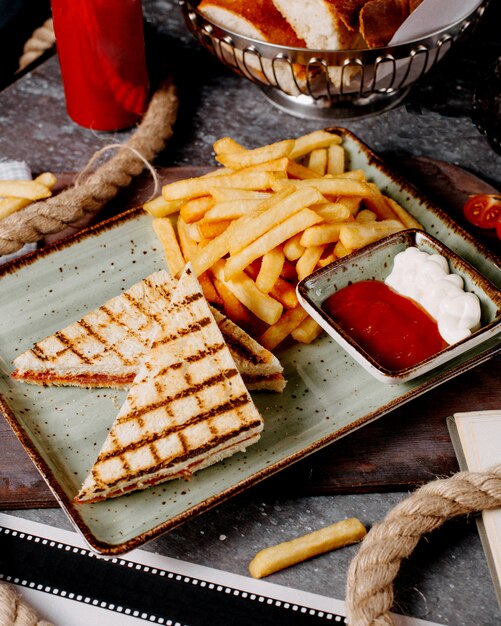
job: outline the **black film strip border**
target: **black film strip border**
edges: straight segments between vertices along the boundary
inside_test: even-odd
[[[118,557],[109,559],[84,549],[46,538],[0,526],[0,580],[41,591],[164,626],[226,626],[230,624],[270,626],[317,626],[327,624],[346,624],[344,616],[311,608],[220,584],[141,564]]]

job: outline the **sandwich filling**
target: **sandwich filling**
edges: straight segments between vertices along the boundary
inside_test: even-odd
[[[181,277],[171,298],[169,315],[159,315],[160,322],[154,339],[145,355],[125,401],[114,422],[92,469],[76,498],[76,502],[93,502],[191,473],[242,450],[258,440],[263,426],[262,418],[254,405],[216,322],[193,273],[189,266]],[[155,313],[161,313],[157,303],[151,303]]]

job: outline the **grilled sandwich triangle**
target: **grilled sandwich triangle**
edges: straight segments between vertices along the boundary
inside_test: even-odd
[[[137,372],[139,363],[158,329],[159,320],[169,308],[171,296],[178,282],[164,270],[152,274],[75,322],[39,342],[14,360],[15,370],[12,375],[16,380],[43,385],[64,385],[88,387],[128,387]],[[241,374],[250,390],[266,389],[281,392],[285,385],[281,364],[276,357],[225,316],[214,310],[214,314]]]
[[[76,498],[77,502],[94,502],[119,495],[192,473],[244,449],[259,439],[263,421],[251,398],[191,268],[187,266],[171,297],[169,315],[161,316],[158,302],[150,304],[160,319],[158,332],[144,358],[126,399],[113,424],[95,463]]]

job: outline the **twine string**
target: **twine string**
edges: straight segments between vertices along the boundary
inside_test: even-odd
[[[440,527],[447,519],[461,515],[466,515],[501,507],[501,465],[486,472],[459,472],[450,478],[432,481],[419,489],[391,510],[382,522],[375,525],[365,537],[357,554],[351,563],[348,571],[346,595],[347,623],[351,626],[392,626],[393,622],[390,612],[394,600],[393,583],[403,559],[410,555],[423,535]]]
[[[154,187],[149,199],[151,199],[158,195],[160,184],[159,178],[157,172],[151,164],[138,150],[127,144],[114,143],[112,144],[108,144],[96,152],[91,158],[83,169],[78,174],[73,184],[75,188],[80,187],[84,179],[90,175],[89,173],[95,164],[100,158],[105,153],[112,149],[119,149],[130,150],[137,158],[143,162],[145,168],[149,170],[154,182]]]
[[[27,243],[36,242],[46,235],[59,232],[80,219],[87,213],[96,213],[115,197],[120,189],[128,186],[133,178],[137,176],[144,170],[145,164],[150,162],[164,148],[167,141],[172,135],[178,107],[178,101],[174,84],[169,80],[156,91],[140,124],[128,141],[122,145],[120,150],[94,171],[81,184],[72,187],[44,201],[36,202],[0,221],[0,255],[15,252]],[[95,163],[95,155],[90,159],[90,163]],[[84,170],[89,169],[89,163]],[[158,186],[156,174],[155,181]]]

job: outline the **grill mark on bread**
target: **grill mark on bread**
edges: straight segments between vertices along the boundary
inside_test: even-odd
[[[87,364],[91,364],[92,360],[78,350],[74,342],[65,336],[62,331],[57,331],[54,335],[65,347],[62,351],[58,352],[55,356],[57,356],[65,351],[70,351],[78,357],[82,361]],[[47,360],[50,361],[51,357],[47,355]]]
[[[229,348],[243,359],[244,359],[255,365],[266,363],[266,360],[259,354],[257,354],[236,337],[228,333],[222,326],[221,331]]]
[[[166,397],[159,401],[147,405],[127,413],[121,416],[120,423],[138,419],[142,416],[175,401],[189,396],[193,394],[197,394],[225,380],[229,380],[239,375],[235,368],[231,368],[208,378],[200,383],[192,385],[180,391],[173,395]]]
[[[205,317],[200,320],[185,326],[177,332],[153,342],[151,346],[151,350],[152,349],[159,346],[159,345],[166,344],[193,332],[196,332],[209,325],[211,321],[209,317]]]
[[[99,310],[105,314],[108,319],[110,324],[116,324],[116,325],[126,329],[128,333],[140,342],[145,342],[142,336],[133,330],[131,329],[129,325],[125,323],[123,319],[112,311],[105,305],[102,305]]]
[[[48,357],[41,346],[37,343],[36,343],[31,350],[31,353],[39,360],[43,362],[49,359],[48,358]]]
[[[189,307],[193,303],[203,298],[203,294],[199,293],[194,293],[187,296],[171,305],[173,311]]]
[[[185,462],[200,455],[203,455],[232,439],[236,436],[258,427],[262,423],[258,420],[255,420],[237,429],[216,438],[210,442],[188,451],[185,447],[185,442],[180,439],[183,446],[183,452],[171,458],[166,462],[160,462],[155,466],[133,472],[129,470],[127,476],[116,479],[105,484],[105,487],[95,489],[94,492],[97,493],[110,490],[117,484],[125,482],[132,479],[139,479],[143,476],[146,476],[169,468],[181,462]],[[103,481],[93,473],[97,484],[103,484]],[[95,468],[98,473],[99,467]]]
[[[174,424],[157,433],[153,433],[144,437],[139,441],[133,442],[126,446],[116,446],[120,452],[120,456],[125,453],[139,449],[145,446],[151,446],[154,442],[175,433],[179,435],[190,426],[206,421],[232,410],[233,410],[251,403],[247,394],[243,394],[216,406],[204,412],[193,416],[188,420],[182,424]],[[99,456],[99,463],[117,457],[117,450],[112,450]],[[244,424],[238,431],[248,429],[248,425]],[[253,422],[253,427],[260,423],[259,419]],[[212,441],[218,441],[221,436],[216,436]],[[123,424],[122,419],[119,424]],[[182,442],[184,446],[186,442]]]
[[[98,333],[94,327],[89,324],[84,318],[76,322],[76,324],[82,327],[86,332],[100,343],[107,350],[111,351],[121,360],[124,365],[131,366],[135,365],[135,360],[131,360],[126,358],[116,347],[113,343],[110,343]],[[87,359],[87,362],[92,362],[92,360]]]
[[[154,312],[145,308],[140,300],[136,300],[130,293],[124,292],[122,295],[127,302],[147,319],[152,318],[157,324],[161,324],[161,316]]]

